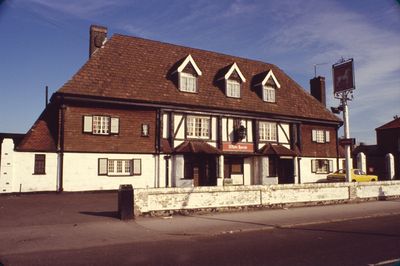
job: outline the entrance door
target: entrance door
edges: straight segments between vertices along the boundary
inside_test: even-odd
[[[216,173],[216,160],[215,156],[205,155],[201,155],[197,156],[193,155],[194,156],[185,156],[185,168],[187,168],[189,174],[190,172],[193,178],[193,182],[194,186],[216,186],[217,182]]]
[[[279,184],[293,184],[294,182],[294,170],[293,159],[279,159],[278,166],[278,180]]]

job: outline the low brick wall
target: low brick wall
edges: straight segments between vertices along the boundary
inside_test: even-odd
[[[214,208],[224,208],[250,206],[268,206],[280,204],[288,204],[322,202],[349,201],[360,199],[400,196],[400,181],[385,181],[381,182],[361,183],[324,183],[306,184],[255,186],[235,186],[213,187],[173,188],[147,189],[134,189],[134,205],[135,215],[139,215],[151,212],[157,212]]]

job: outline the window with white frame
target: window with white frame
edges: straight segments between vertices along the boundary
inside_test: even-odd
[[[264,85],[263,88],[263,100],[266,102],[270,102],[274,103],[276,102],[275,89],[275,88],[269,85]]]
[[[84,117],[83,115],[83,132],[86,133],[90,133],[98,135],[103,135],[118,134],[119,132],[119,118],[115,117],[106,116],[94,115],[93,116],[89,115],[85,115]]]
[[[332,160],[320,159],[316,159],[311,161],[312,165],[312,172],[314,173],[321,174],[325,174],[333,172],[333,162]]]
[[[208,117],[188,116],[186,120],[187,122],[187,137],[190,138],[199,138],[208,139],[210,135],[210,118]]]
[[[98,175],[118,176],[122,176],[141,175],[141,159],[117,159],[99,158],[98,163]]]
[[[260,120],[259,125],[259,135],[260,141],[277,141],[277,124],[274,122],[261,122]]]
[[[326,143],[330,142],[330,132],[326,130],[312,130],[312,140],[313,142],[322,143]]]
[[[197,79],[195,75],[189,73],[185,73],[183,72],[181,73],[180,74],[180,90],[186,92],[197,92]]]
[[[226,95],[229,97],[240,98],[240,84],[239,82],[235,80],[227,79],[226,82]]]
[[[93,116],[93,134],[105,134],[105,135],[109,134],[109,131],[110,117],[106,116]]]

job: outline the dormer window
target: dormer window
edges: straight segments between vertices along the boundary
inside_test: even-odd
[[[271,102],[274,103],[276,102],[275,95],[275,88],[272,86],[267,84],[263,86],[263,100],[267,102]]]
[[[227,97],[237,98],[241,98],[241,83],[245,82],[246,80],[240,70],[236,63],[233,63],[229,69],[224,76],[223,79],[225,79],[225,92]]]
[[[256,84],[262,88],[262,93],[263,101],[271,103],[275,103],[276,101],[276,92],[281,86],[272,71],[273,70],[269,70],[261,82],[262,83]]]
[[[226,87],[226,94],[228,97],[239,98],[240,98],[240,83],[238,81],[234,80],[227,79],[229,80],[225,81],[227,82]]]
[[[185,73],[181,72],[183,73],[179,73],[180,78],[179,83],[179,88],[181,91],[188,92],[197,92],[197,77],[194,75],[189,73]]]
[[[198,92],[198,85],[197,78],[202,75],[202,73],[195,62],[191,55],[189,54],[183,61],[176,70],[178,74],[178,87],[180,91],[185,92],[195,93]]]

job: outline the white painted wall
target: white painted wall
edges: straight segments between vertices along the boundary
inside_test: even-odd
[[[64,153],[64,168],[63,183],[64,191],[80,191],[103,190],[111,190],[118,189],[120,184],[130,184],[135,188],[140,188],[155,187],[156,182],[155,178],[156,174],[155,170],[156,162],[156,156],[143,154],[109,154],[87,153]],[[98,158],[119,159],[141,159],[142,175],[126,176],[106,176],[98,175]]]
[[[217,122],[217,118],[216,117],[212,117],[211,120],[211,140],[215,142],[216,142],[217,138],[218,130]]]
[[[14,152],[14,177],[13,188],[14,192],[20,191],[20,185],[21,187],[21,192],[48,191],[57,191],[57,179],[58,159],[58,155],[55,153]],[[35,154],[46,154],[46,174],[42,175],[37,175],[33,174],[34,170],[34,166]]]
[[[244,185],[252,185],[253,170],[253,158],[251,157],[247,157],[249,158],[244,158],[244,167],[243,172],[244,170]]]
[[[299,165],[301,173],[300,176],[300,182],[303,183],[311,183],[316,182],[321,179],[326,179],[326,178],[328,174],[322,174],[312,173],[311,165],[311,161],[315,159],[332,160],[333,162],[333,172],[337,170],[336,158],[324,158],[320,157],[316,158],[302,157]],[[339,159],[339,170],[342,163],[343,159]]]
[[[289,124],[285,123],[278,123],[277,127],[278,129],[278,139],[281,144],[286,144],[290,144],[290,133],[290,129]],[[283,145],[286,147],[287,147],[287,145]],[[290,145],[289,145],[289,149],[290,147]]]
[[[182,139],[185,137],[185,122],[184,120],[181,124],[181,120],[183,119],[183,115],[181,114],[174,114],[174,134],[175,132],[177,133],[175,137],[175,138]]]
[[[227,131],[228,129],[226,125],[227,121],[227,118],[224,117],[221,119],[222,123],[221,121],[222,125],[222,141],[226,142],[227,141],[228,141],[227,135]]]
[[[0,193],[14,192],[13,191],[13,179],[14,173],[13,169],[14,163],[13,157],[14,153],[13,151],[14,147],[14,144],[12,139],[4,139],[2,143],[1,144],[1,150],[0,173]]]
[[[167,113],[164,113],[162,117],[163,129],[162,137],[164,138],[168,138],[169,136],[169,127],[170,123],[168,118],[169,118]]]
[[[25,192],[48,191],[57,191],[57,153],[27,152],[18,152],[14,151],[14,145],[12,139],[4,139],[2,145],[1,167],[0,184],[0,193]],[[42,154],[46,155],[45,170],[46,174],[40,175],[34,174],[34,168],[35,154]]]

